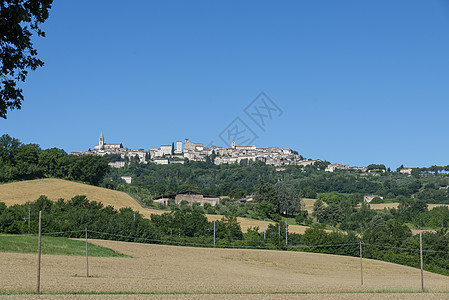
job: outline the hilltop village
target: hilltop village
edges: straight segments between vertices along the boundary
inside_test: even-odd
[[[75,155],[96,155],[103,156],[107,155],[116,157],[116,161],[110,161],[109,166],[117,168],[122,168],[132,160],[136,161],[143,164],[151,163],[160,164],[183,164],[186,160],[204,162],[210,160],[217,165],[222,164],[226,164],[239,163],[244,160],[251,161],[260,161],[270,165],[278,166],[289,165],[301,165],[303,166],[312,165],[320,160],[305,159],[295,151],[288,148],[271,147],[261,148],[254,146],[237,146],[233,141],[230,148],[215,146],[205,147],[203,143],[195,143],[188,140],[175,142],[170,145],[161,145],[160,148],[151,148],[147,150],[140,149],[134,150],[124,147],[122,143],[105,143],[103,132],[101,132],[98,145],[97,145],[85,152],[71,152]]]

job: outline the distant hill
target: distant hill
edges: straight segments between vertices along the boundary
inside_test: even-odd
[[[139,212],[146,218],[150,218],[151,214],[161,214],[167,211],[144,208],[133,198],[126,193],[80,183],[59,179],[36,179],[38,180],[22,181],[0,185],[0,202],[4,202],[8,206],[16,204],[23,204],[29,201],[36,201],[41,195],[45,195],[51,200],[55,201],[61,198],[68,200],[77,195],[85,195],[91,201],[101,202],[106,206],[110,205],[117,209],[128,207]],[[238,220],[244,232],[249,228],[259,226],[259,231],[263,231],[264,225],[264,221],[253,220],[239,217]],[[308,227],[297,225],[289,225],[289,232],[302,234]],[[222,215],[206,215],[210,221],[222,219]],[[272,222],[266,222],[267,227]]]
[[[0,201],[5,203],[8,206],[16,204],[23,204],[29,201],[34,201],[38,199],[40,195],[45,195],[51,200],[55,201],[61,198],[68,200],[77,195],[85,195],[91,201],[102,202],[105,206],[110,205],[117,209],[124,207],[128,207],[140,211],[142,208],[137,201],[126,193],[89,185],[60,179],[36,179],[38,180],[22,181],[0,185]]]

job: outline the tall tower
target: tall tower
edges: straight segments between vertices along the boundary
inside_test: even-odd
[[[182,141],[177,141],[176,144],[176,153],[178,153],[178,154],[182,153]]]
[[[103,149],[104,145],[104,137],[102,131],[101,132],[99,139],[99,143],[100,149]]]

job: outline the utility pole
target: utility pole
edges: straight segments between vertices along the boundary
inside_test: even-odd
[[[40,211],[39,214],[39,223],[38,242],[38,262],[37,281],[37,293],[39,296],[40,292],[40,279],[41,261],[41,234],[42,226],[41,228],[42,222],[42,211]]]
[[[31,209],[29,206],[28,213],[28,228],[29,226],[28,234],[30,234],[30,221]]]
[[[214,247],[216,244],[216,222],[214,219]]]
[[[420,257],[421,273],[421,285],[422,291],[424,294],[424,288],[423,271],[423,258],[422,241],[422,232],[420,232]]]
[[[280,240],[280,223],[279,221],[278,228],[278,237],[279,247],[281,243]]]
[[[361,278],[361,284],[363,287],[363,271],[362,256],[362,243],[360,239],[360,262]]]
[[[287,247],[288,244],[288,230],[287,217],[285,220],[285,241]]]
[[[265,220],[267,219],[264,218],[264,241],[266,237],[266,226],[265,225],[266,221]]]
[[[85,233],[85,238],[86,254],[86,276],[88,279],[89,275],[88,258],[88,231],[86,226]]]

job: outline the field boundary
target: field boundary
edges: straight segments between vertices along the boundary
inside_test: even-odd
[[[290,249],[276,249],[265,247],[255,246],[223,245],[199,243],[194,243],[183,241],[175,241],[151,239],[96,231],[86,229],[84,230],[78,230],[62,232],[56,232],[42,233],[42,235],[64,235],[85,232],[86,251],[85,249],[86,259],[86,276],[79,276],[89,278],[89,267],[88,242],[89,238],[88,233],[92,235],[103,235],[120,239],[129,239],[124,242],[135,242],[167,245],[176,245],[215,248],[255,249],[272,250],[287,250],[300,251],[307,249],[329,247],[355,246],[360,247],[360,285],[362,288],[364,284],[363,273],[363,247],[376,247],[393,249],[403,251],[420,251],[421,265],[421,277],[423,281],[422,264],[422,252],[432,252],[430,253],[440,252],[449,253],[449,251],[441,251],[396,247],[364,243],[360,240],[359,242],[338,244],[302,245],[290,246]],[[314,292],[291,291],[289,292],[240,292],[236,293],[232,292],[217,292],[199,291],[167,292],[120,292],[85,292],[81,291],[79,292],[70,292],[70,294],[155,294],[187,294],[247,294],[313,294],[317,294]],[[415,293],[419,290],[357,290],[349,291],[351,293],[405,293]],[[31,291],[9,291],[0,289],[0,294],[36,294]],[[16,237],[23,236],[35,236],[38,234],[0,234],[0,236]],[[419,291],[422,293],[429,292],[423,285]],[[348,293],[348,291],[336,291],[331,294],[337,294]],[[48,294],[60,294],[57,292],[51,292]],[[40,270],[38,266],[38,274],[40,274]],[[355,255],[347,255],[353,257]],[[441,291],[441,293],[449,293],[445,292]]]
[[[59,292],[41,292],[40,295],[328,295],[351,294],[422,294],[421,290],[405,290],[397,289],[399,290],[389,289],[386,290],[378,289],[372,290],[359,290],[337,291],[322,291],[324,292],[316,291],[312,292],[302,291],[287,291],[265,292],[244,292],[246,291],[238,292],[221,292],[195,291],[191,292],[187,291],[168,291],[164,292],[160,291],[150,292],[110,291],[106,292],[96,291],[81,291]],[[16,292],[14,291],[0,290],[0,295],[30,295],[37,294],[33,291],[20,291]],[[449,294],[449,291],[430,291],[426,290],[425,293],[438,294]]]

